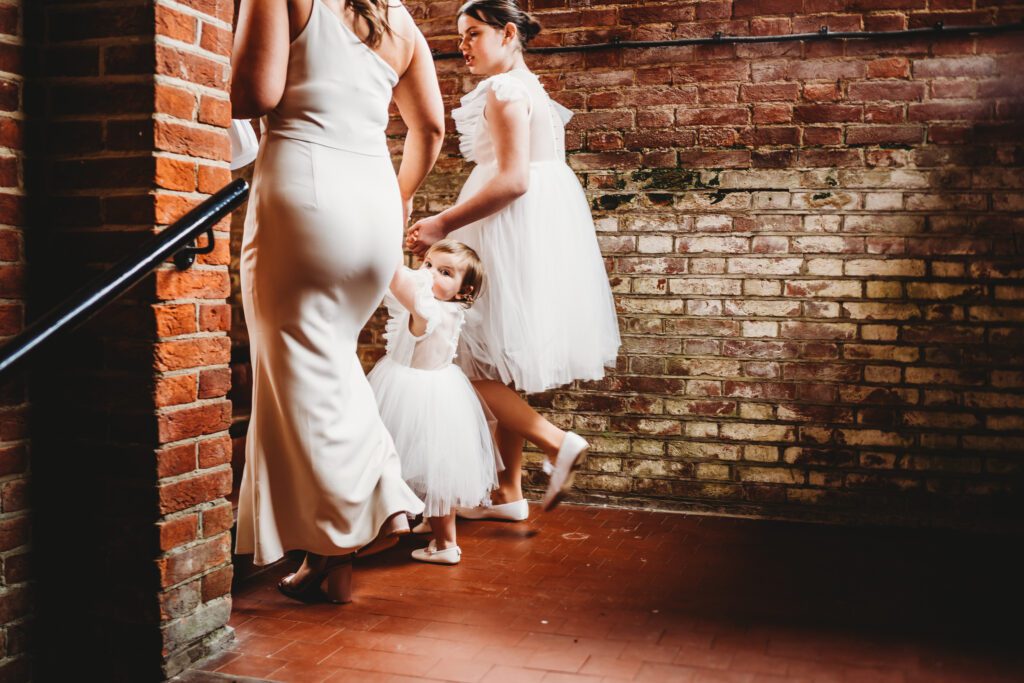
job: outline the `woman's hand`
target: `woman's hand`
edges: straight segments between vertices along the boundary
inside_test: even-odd
[[[410,227],[406,234],[406,247],[416,255],[421,256],[435,243],[445,237],[445,232],[443,223],[439,216],[432,216],[418,221]]]

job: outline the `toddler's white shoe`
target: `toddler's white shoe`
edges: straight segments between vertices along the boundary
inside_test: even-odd
[[[566,433],[557,455],[552,469],[548,486],[543,499],[543,509],[546,513],[557,506],[572,485],[575,473],[584,460],[589,448],[589,443],[578,435],[571,431]]]
[[[425,518],[418,524],[412,528],[412,534],[426,534],[432,532],[432,528],[429,519]]]
[[[452,565],[459,564],[461,557],[461,549],[457,545],[441,550],[437,550],[435,540],[431,540],[428,546],[425,548],[415,550],[411,553],[411,557],[416,560],[429,563]]]
[[[480,520],[525,521],[529,515],[529,506],[525,498],[520,500],[502,504],[465,508],[461,507],[456,510],[457,516],[465,519]]]

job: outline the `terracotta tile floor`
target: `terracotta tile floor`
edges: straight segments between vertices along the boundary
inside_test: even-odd
[[[533,508],[533,520],[523,523],[459,522],[463,564],[451,568],[407,561],[409,550],[427,541],[413,536],[391,551],[357,563],[354,603],[344,606],[298,604],[279,595],[273,584],[295,565],[291,561],[236,587],[232,622],[238,638],[230,650],[202,663],[187,680],[261,680],[311,683],[353,681],[571,682],[821,681],[914,683],[920,681],[1024,681],[1021,643],[1022,567],[1011,551],[1019,548],[1019,538],[918,530],[868,529],[720,518],[565,505],[547,516]]]

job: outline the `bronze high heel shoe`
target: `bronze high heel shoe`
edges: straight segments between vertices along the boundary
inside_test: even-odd
[[[287,597],[305,603],[312,603],[325,601],[341,604],[351,601],[351,563],[355,553],[325,558],[323,567],[317,570],[310,570],[305,579],[298,583],[293,581],[294,573],[288,575],[280,580],[277,585],[278,590]],[[321,585],[327,580],[327,591],[322,590]],[[305,563],[309,564],[309,552]]]
[[[327,582],[325,596],[328,601],[335,604],[345,604],[352,601],[352,577],[353,565],[351,559],[354,555],[349,555],[347,561],[335,565],[327,572]]]

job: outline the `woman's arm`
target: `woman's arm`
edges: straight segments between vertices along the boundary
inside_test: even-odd
[[[418,255],[424,253],[429,246],[454,230],[498,212],[527,192],[529,179],[529,114],[527,102],[520,100],[500,101],[491,89],[487,94],[486,114],[496,155],[497,173],[478,192],[462,202],[432,217],[421,220],[412,226],[408,232],[407,246]]]
[[[394,90],[394,101],[407,128],[402,160],[398,173],[398,181],[404,208],[404,218],[408,220],[413,196],[433,166],[441,149],[444,133],[444,108],[433,60],[427,42],[406,11],[402,6],[403,19],[407,16],[412,29],[414,44],[413,54],[409,65]]]
[[[410,314],[409,328],[413,335],[419,336],[425,333],[427,326],[427,320],[418,314],[415,304],[415,298],[416,290],[411,271],[402,264],[396,270],[389,287],[391,293]]]
[[[241,0],[232,52],[232,80],[230,96],[233,118],[244,119],[259,117],[273,109],[280,101],[285,88],[290,38],[289,8],[287,0]]]

